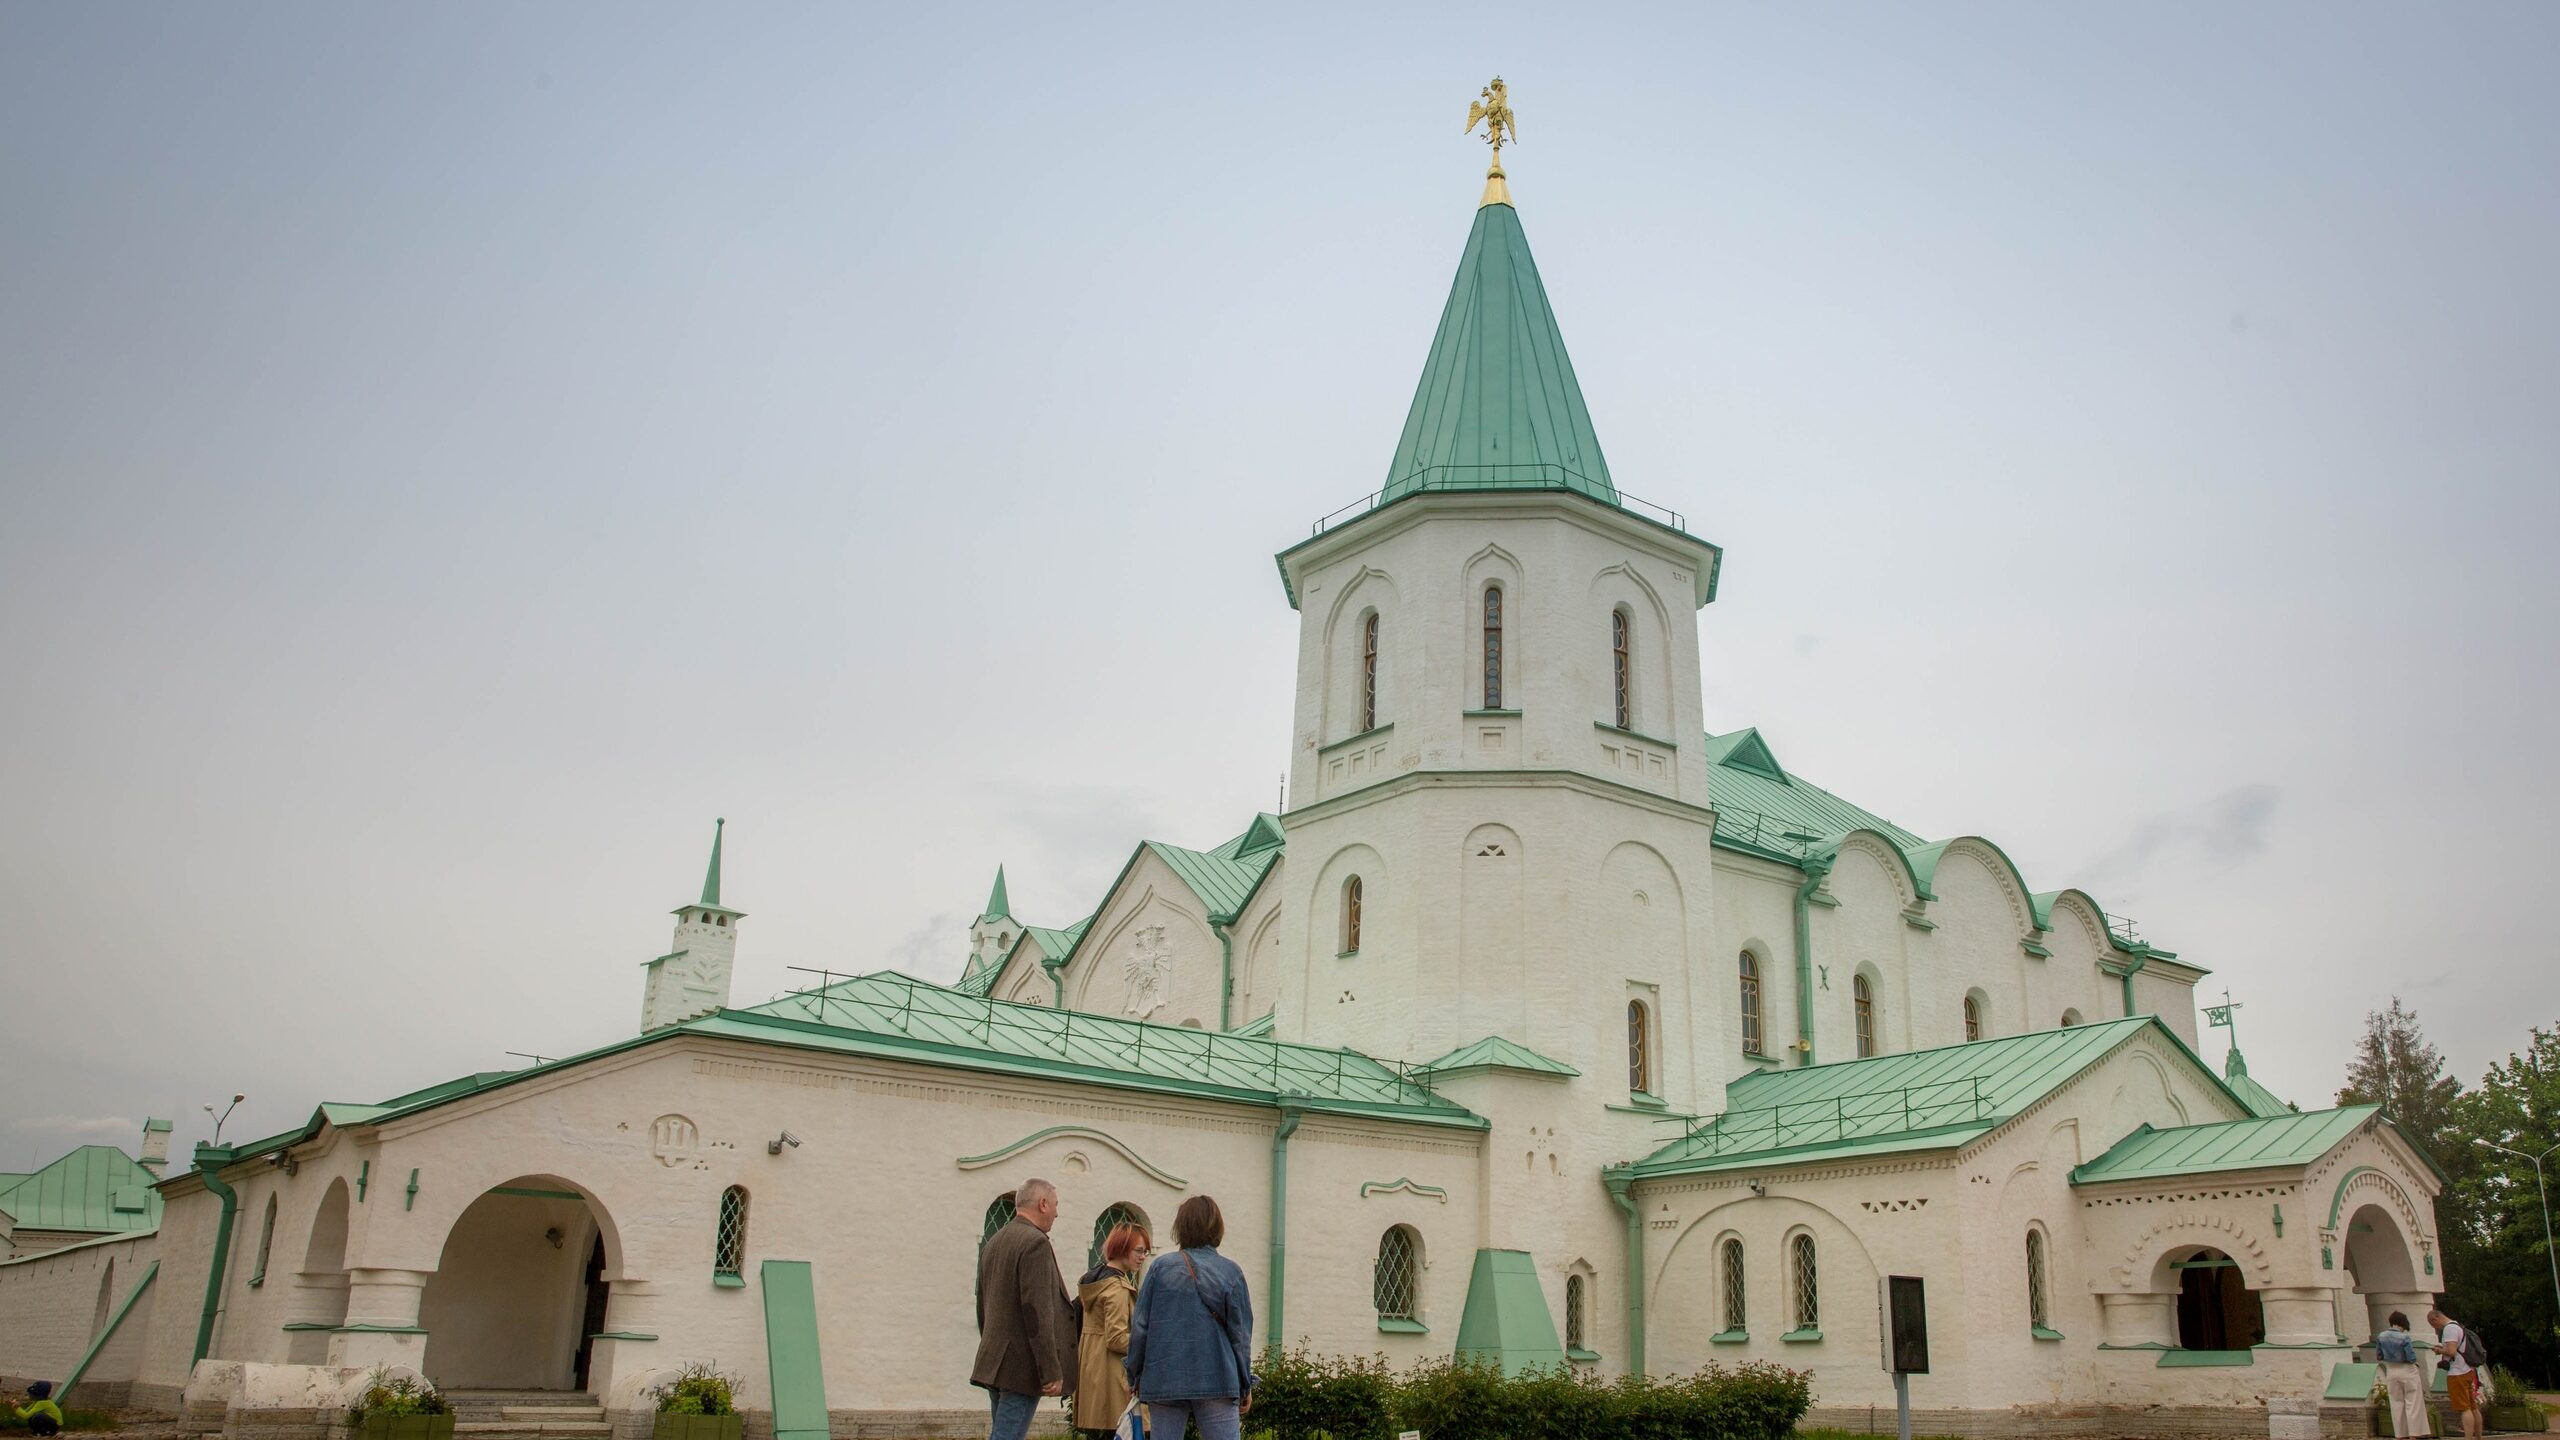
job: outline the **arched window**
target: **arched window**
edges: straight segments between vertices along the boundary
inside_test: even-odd
[[[1800,1331],[1818,1330],[1820,1324],[1817,1244],[1811,1235],[1799,1233],[1790,1246],[1792,1292],[1795,1328]]]
[[[1752,953],[1744,950],[1739,959],[1740,1006],[1742,1049],[1745,1055],[1757,1056],[1765,1053],[1762,1019],[1762,987],[1758,962]]]
[[[1738,1238],[1725,1240],[1720,1253],[1720,1265],[1724,1332],[1737,1334],[1747,1330],[1746,1286],[1743,1244]]]
[[[1414,1322],[1418,1320],[1419,1235],[1412,1227],[1397,1224],[1381,1234],[1373,1271],[1373,1302],[1379,1321]]]
[[[1650,1018],[1648,1009],[1642,1001],[1630,1000],[1627,1009],[1628,1074],[1631,1091],[1652,1094],[1652,1081],[1650,1071]]]
[[[1612,655],[1615,727],[1623,730],[1632,729],[1631,680],[1631,628],[1629,614],[1623,609],[1612,611]]]
[[[252,1273],[247,1283],[252,1288],[262,1286],[268,1267],[278,1209],[278,1197],[271,1193],[265,1206],[261,1232]]]
[[[1578,1273],[1568,1274],[1565,1291],[1565,1347],[1569,1353],[1589,1350],[1585,1317],[1588,1295],[1585,1277]]]
[[[747,1234],[748,1194],[741,1186],[730,1186],[722,1192],[719,1204],[715,1274],[723,1276],[742,1277]]]
[[[1360,948],[1363,913],[1364,886],[1361,876],[1353,875],[1346,879],[1343,886],[1341,905],[1341,947],[1339,953],[1345,956],[1357,954]]]
[[[1853,1002],[1855,1022],[1856,1054],[1862,1058],[1877,1055],[1875,1007],[1871,983],[1863,974],[1853,978]]]
[[[2042,1231],[2029,1229],[2026,1239],[2027,1295],[2032,1330],[2043,1331],[2050,1329],[2046,1248]]]
[[[1377,726],[1377,682],[1380,617],[1372,611],[1364,620],[1363,630],[1360,688],[1360,717],[1359,730],[1364,732]]]
[[[1964,1039],[1967,1043],[1981,1040],[1984,1035],[1982,1003],[1978,996],[1969,994],[1963,1000],[1963,1023]]]
[[[2075,1009],[2066,1009],[2060,1018],[2060,1025],[2064,1028],[2070,1028],[2078,1026],[2084,1023],[2081,1013]]]
[[[1010,1191],[999,1195],[988,1205],[984,1213],[980,1241],[981,1247],[1015,1217],[1016,1209],[1014,1197]]]
[[[1127,1202],[1117,1202],[1105,1208],[1094,1224],[1088,1262],[1089,1267],[1102,1264],[1104,1246],[1114,1228],[1123,1222],[1133,1224],[1152,1233],[1152,1226],[1142,1209]]]
[[[1482,706],[1489,711],[1503,708],[1502,674],[1503,652],[1503,592],[1499,586],[1489,584],[1483,592],[1482,626],[1483,651],[1482,660]]]
[[[2250,1349],[2266,1340],[2261,1296],[2249,1289],[2235,1261],[2219,1250],[2204,1249],[2173,1265],[2181,1286],[2176,1310],[2180,1349],[2236,1352]]]

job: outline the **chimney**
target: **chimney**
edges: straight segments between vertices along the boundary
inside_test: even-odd
[[[168,1151],[172,1122],[166,1119],[146,1118],[138,1163],[156,1178],[161,1176],[168,1163]]]

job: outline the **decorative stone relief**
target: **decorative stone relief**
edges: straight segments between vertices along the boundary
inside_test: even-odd
[[[684,1115],[671,1113],[657,1117],[650,1126],[651,1153],[664,1167],[675,1168],[693,1162],[700,1145],[700,1134],[697,1125]]]
[[[1128,986],[1126,1013],[1138,1019],[1146,1019],[1165,1006],[1172,963],[1163,925],[1150,925],[1138,929],[1133,938],[1131,955],[1124,963],[1124,977]]]

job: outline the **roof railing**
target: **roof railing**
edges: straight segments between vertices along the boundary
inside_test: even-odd
[[[1771,1150],[1871,1138],[1977,1122],[1991,1117],[1980,1076],[1725,1112],[1699,1120],[1683,1138],[1691,1158],[1745,1151]]]
[[[1435,465],[1415,472],[1390,485],[1397,498],[1422,490],[1445,492],[1486,491],[1568,491],[1587,494],[1596,489],[1606,491],[1622,506],[1667,527],[1687,533],[1684,514],[1628,493],[1605,481],[1592,479],[1558,464]],[[1311,534],[1319,535],[1386,502],[1387,488],[1363,496],[1316,519],[1311,526]]]
[[[1735,841],[1802,858],[1821,837],[1810,835],[1777,818],[1742,808],[1718,804],[1715,808],[1715,831]]]
[[[2130,917],[2101,912],[2108,929],[2116,938],[2128,945],[2138,946],[2144,943],[2139,935],[2135,920]]]

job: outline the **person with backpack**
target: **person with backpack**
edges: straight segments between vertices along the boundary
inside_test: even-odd
[[[2484,1431],[2485,1385],[2488,1360],[2483,1343],[2462,1325],[2438,1309],[2430,1309],[2427,1318],[2439,1337],[2435,1349],[2447,1374],[2448,1403],[2460,1422],[2466,1440],[2478,1440]]]
[[[2426,1403],[2427,1377],[2418,1360],[2418,1345],[2409,1332],[2406,1314],[2396,1311],[2389,1314],[2387,1328],[2375,1336],[2374,1345],[2389,1403],[2393,1436],[2398,1440],[2408,1437],[2432,1437],[2433,1429]]]
[[[1204,1440],[1240,1440],[1242,1416],[1249,1410],[1256,1377],[1251,1369],[1252,1306],[1243,1271],[1214,1248],[1223,1240],[1223,1217],[1214,1199],[1196,1195],[1179,1206],[1172,1229],[1178,1250],[1149,1264],[1136,1299],[1124,1369],[1138,1399],[1146,1405],[1149,1433],[1165,1437],[1182,1436],[1187,1423],[1196,1423]]]

